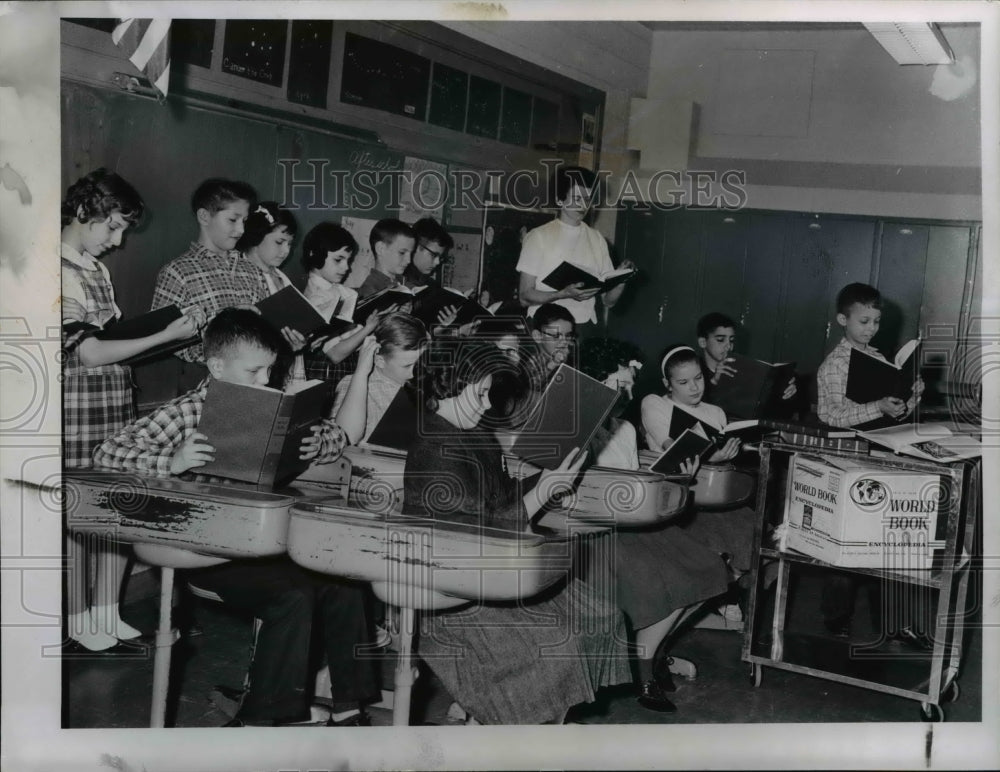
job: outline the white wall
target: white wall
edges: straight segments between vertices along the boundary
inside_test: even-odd
[[[742,161],[754,172],[749,179],[749,207],[955,219],[982,219],[978,180],[980,162],[979,87],[953,102],[944,102],[928,92],[936,67],[898,66],[861,25],[782,30],[755,28],[744,30],[657,30],[652,37],[648,99],[693,101],[700,110],[690,167],[739,168]],[[941,25],[958,59],[967,54],[978,64],[979,30],[975,26]],[[802,64],[793,71],[778,72],[761,65],[756,74],[732,68],[732,62],[774,59],[780,53]],[[739,116],[747,116],[745,129],[739,126]],[[767,117],[778,118],[769,127]]]

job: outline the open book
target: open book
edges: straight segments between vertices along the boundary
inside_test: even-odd
[[[263,318],[279,331],[284,327],[290,327],[304,336],[311,342],[324,338],[329,338],[344,334],[356,326],[353,322],[333,316],[328,320],[296,287],[289,285],[258,302],[257,306]]]
[[[524,424],[518,432],[510,452],[524,460],[547,469],[555,469],[573,448],[586,449],[598,428],[604,423],[618,399],[619,392],[563,363],[551,377],[540,399]]]
[[[730,358],[735,360],[729,364],[736,370],[735,376],[721,375],[718,384],[710,384],[711,395],[708,401],[722,408],[728,416],[745,419],[759,418],[768,413],[775,412],[780,405],[782,395],[789,382],[794,375],[795,362],[772,364],[738,354],[732,354]]]
[[[394,305],[403,305],[412,303],[415,298],[414,292],[402,285],[398,285],[377,292],[359,301],[354,312],[354,321],[359,324],[364,324],[372,314],[386,310]]]
[[[444,309],[452,306],[457,307],[457,316],[449,326],[461,326],[471,322],[479,317],[487,317],[492,315],[490,311],[458,290],[431,285],[415,290],[412,314],[421,320],[429,327],[435,326],[439,315]]]
[[[982,443],[970,434],[954,432],[947,425],[939,423],[923,423],[902,425],[871,431],[858,431],[859,435],[879,445],[890,448],[895,452],[926,460],[946,463],[982,456]]]
[[[700,427],[685,429],[663,452],[649,467],[651,471],[667,475],[673,475],[681,473],[681,464],[691,458],[702,458],[717,447],[717,443],[707,437]]]
[[[617,269],[597,275],[576,264],[564,261],[541,280],[544,284],[556,290],[560,290],[573,284],[582,283],[585,289],[600,289],[603,293],[630,279],[637,273],[637,269]]]
[[[209,386],[198,429],[215,449],[214,460],[194,470],[201,473],[236,479],[267,487],[274,487],[293,479],[303,472],[312,462],[299,459],[302,440],[311,434],[311,427],[319,422],[329,394],[328,384],[317,380],[303,382],[286,392],[267,387],[250,386],[212,380]]]
[[[872,402],[887,397],[897,397],[905,402],[912,395],[914,382],[919,374],[920,356],[920,339],[910,341],[900,348],[893,362],[887,362],[865,353],[855,348],[851,349],[846,395],[848,399],[861,404]]]
[[[168,305],[138,316],[110,323],[102,329],[95,329],[92,336],[100,340],[131,340],[147,337],[162,331],[171,323],[182,316],[182,311],[175,305]],[[186,339],[170,341],[155,346],[120,362],[120,364],[131,365],[146,362],[187,347],[199,341],[199,336],[196,335]]]
[[[720,430],[706,423],[693,414],[676,403],[672,402],[670,424],[668,434],[671,439],[678,439],[684,431],[690,429],[695,429],[711,440],[723,442],[731,436],[738,436],[741,440],[755,437],[767,428],[758,419],[750,419],[731,422]]]

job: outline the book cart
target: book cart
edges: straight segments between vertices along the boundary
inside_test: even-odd
[[[940,464],[888,454],[870,455],[859,452],[802,446],[779,440],[765,440],[760,446],[760,471],[752,569],[752,584],[741,659],[750,663],[750,676],[755,686],[760,686],[763,667],[771,667],[852,685],[919,701],[923,720],[944,721],[942,704],[958,700],[965,611],[977,520],[981,508],[980,461]],[[770,538],[773,527],[782,524],[789,490],[789,464],[795,452],[859,461],[880,469],[941,475],[943,485],[938,518],[947,517],[943,559],[932,569],[910,571],[836,566],[795,551],[777,549]],[[865,642],[836,640],[832,635],[789,626],[788,604],[791,575],[809,572],[824,575],[830,570],[900,582],[910,593],[918,592],[930,603],[932,651],[902,650],[881,640]],[[809,613],[815,618],[822,615],[818,604]],[[766,590],[775,576],[776,571],[773,590]]]

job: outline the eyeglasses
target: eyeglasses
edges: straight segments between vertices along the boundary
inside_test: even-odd
[[[443,259],[446,250],[435,251],[429,247],[424,243],[419,243],[419,248],[430,254],[433,257],[437,259]]]
[[[571,343],[577,341],[577,335],[574,333],[553,332],[545,330],[540,330],[540,333],[545,337],[551,340],[564,340]]]

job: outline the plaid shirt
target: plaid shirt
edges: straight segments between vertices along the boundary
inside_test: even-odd
[[[818,404],[818,416],[821,421],[830,425],[840,427],[850,427],[883,417],[876,401],[863,404],[847,399],[846,390],[852,345],[845,337],[826,357],[817,372]],[[883,355],[875,348],[866,344],[856,348],[883,361],[887,361]]]
[[[157,277],[151,308],[155,309],[172,304],[181,309],[196,305],[203,309],[207,322],[225,308],[255,303],[271,294],[264,272],[234,250],[223,256],[212,252],[199,243],[192,243],[186,252],[163,267]],[[204,363],[203,344],[198,343],[176,353],[184,361]]]
[[[152,413],[137,420],[103,442],[94,452],[94,463],[96,467],[163,477],[171,476],[170,464],[174,454],[183,441],[195,431],[199,425],[210,379],[205,379],[197,388],[167,403]],[[319,424],[323,429],[319,432],[320,450],[313,463],[327,463],[340,457],[347,440],[342,429],[330,419],[322,419]]]

